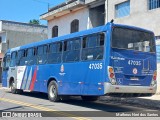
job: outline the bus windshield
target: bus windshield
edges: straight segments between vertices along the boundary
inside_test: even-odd
[[[137,30],[124,28],[116,27],[114,27],[112,35],[112,47],[114,48],[125,49],[129,49],[138,51],[147,52],[155,52],[155,46],[154,35],[151,33]]]

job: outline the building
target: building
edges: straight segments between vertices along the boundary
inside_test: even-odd
[[[107,22],[112,20],[113,18],[115,23],[130,25],[131,25],[144,28],[149,30],[154,31],[157,41],[157,51],[158,49],[157,55],[159,56],[157,62],[159,60],[157,70],[158,68],[158,73],[160,73],[160,42],[157,40],[160,39],[160,25],[159,23],[160,19],[159,15],[160,11],[160,0],[69,0],[65,2],[52,8],[47,12],[41,15],[40,18],[48,21],[48,37],[51,38],[79,31],[88,29],[102,25],[106,24]],[[157,80],[159,85],[158,88],[158,92],[160,92],[160,74],[158,74],[158,80]]]
[[[40,25],[36,25],[25,23],[16,22],[3,20],[0,20],[0,65],[2,61],[2,59],[7,49],[12,48],[23,45],[29,43],[42,40],[45,39],[47,39],[47,26]],[[1,74],[1,70],[2,70],[0,66],[0,76]],[[1,78],[0,81],[1,83]]]
[[[50,38],[67,34],[78,31],[80,31],[95,27],[102,25],[103,25],[106,23],[105,18],[105,0],[70,0],[66,2],[52,8],[46,13],[42,14],[40,18],[48,21],[48,37]]]
[[[70,1],[61,4],[52,8],[47,12],[41,15],[40,18],[48,21],[48,37],[51,38],[56,36],[60,36],[66,34],[68,34],[75,31],[79,31],[106,24],[107,22],[112,20],[113,18],[115,23],[125,24],[130,25],[132,25],[148,29],[154,31],[156,37],[160,37],[160,24],[157,23],[160,21],[159,13],[160,11],[160,0],[68,0]]]

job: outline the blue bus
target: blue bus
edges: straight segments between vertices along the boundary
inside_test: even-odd
[[[107,23],[106,25],[83,31],[38,42],[10,49],[6,53],[3,60],[3,66],[2,83],[3,87],[10,87],[12,93],[19,93],[25,90],[42,92],[47,93],[50,101],[59,101],[64,96],[81,96],[83,100],[97,100],[99,96],[110,95],[121,95],[125,94],[130,95],[151,95],[156,93],[157,85],[156,56],[156,52],[154,34],[153,32],[140,28],[131,26],[117,24],[111,23]]]

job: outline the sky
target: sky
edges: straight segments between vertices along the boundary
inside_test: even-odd
[[[47,25],[47,21],[45,20],[41,20],[39,19],[40,15],[46,12],[47,12],[48,8],[48,4],[49,2],[49,7],[52,7],[66,1],[67,0],[0,0],[0,20],[5,20],[21,22],[28,23],[30,20],[35,19],[36,19],[40,20],[40,24]]]

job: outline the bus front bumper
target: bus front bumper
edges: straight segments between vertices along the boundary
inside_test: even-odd
[[[157,85],[152,86],[154,87],[150,86],[129,86],[117,85],[113,85],[110,83],[106,83],[108,82],[104,83],[104,94],[113,93],[148,93],[155,94],[157,89]]]

